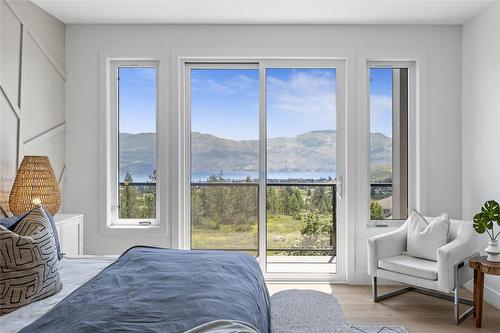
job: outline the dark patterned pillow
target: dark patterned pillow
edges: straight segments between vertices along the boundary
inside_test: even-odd
[[[49,211],[47,209],[43,208],[43,209],[47,216],[51,224],[53,233],[54,233],[54,238],[55,238],[58,255],[58,259],[61,260],[63,256],[61,252],[60,247],[59,239],[56,226],[53,217]],[[26,214],[19,216],[15,216],[7,218],[0,219],[0,226],[2,226],[10,230],[14,230],[18,221],[22,220],[28,213],[24,213]]]
[[[60,291],[62,287],[58,266],[58,258],[56,244],[53,231],[48,217],[42,207],[36,207],[18,222],[13,231],[0,226],[0,315],[6,314],[32,302],[48,297]]]

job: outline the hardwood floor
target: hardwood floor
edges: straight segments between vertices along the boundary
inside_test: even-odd
[[[403,325],[412,333],[430,333],[463,332],[500,333],[500,311],[485,302],[483,310],[483,323],[482,328],[475,328],[475,319],[471,316],[458,326],[454,325],[453,314],[453,306],[451,302],[412,292],[407,293],[373,304],[370,286],[349,286],[336,284],[332,285],[324,284],[286,284],[268,283],[268,288],[271,294],[287,289],[312,289],[332,294],[337,298],[350,322],[354,324],[386,324]],[[472,299],[471,293],[463,289],[461,296]],[[392,287],[380,286],[380,291],[385,292],[394,288]],[[466,305],[461,305],[461,310],[466,308]]]

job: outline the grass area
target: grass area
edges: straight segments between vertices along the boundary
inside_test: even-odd
[[[267,225],[268,231],[268,235],[267,240],[268,244],[268,248],[284,248],[292,247],[303,239],[303,237],[300,231],[302,227],[303,221],[294,219],[292,216],[284,215],[268,215]]]
[[[253,249],[257,250],[258,244],[258,227],[257,222],[250,225],[249,229],[245,231],[240,231],[236,230],[236,226],[228,225],[220,226],[219,230],[207,230],[194,227],[192,230],[192,248],[215,249]],[[291,216],[285,215],[268,215],[268,221],[267,225],[268,231],[268,235],[267,240],[268,244],[268,248],[290,248],[295,247],[300,244],[304,237],[300,231],[304,221],[295,219]],[[270,253],[271,255],[278,253]]]

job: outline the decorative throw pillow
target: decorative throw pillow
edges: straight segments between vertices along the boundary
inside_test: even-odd
[[[43,208],[43,209],[47,216],[51,224],[52,230],[53,231],[57,249],[58,259],[61,260],[63,256],[61,252],[60,247],[59,239],[55,222],[51,214],[47,209]],[[10,230],[14,230],[16,226],[16,223],[23,219],[28,213],[25,214],[20,216],[14,216],[7,218],[0,219],[0,226],[2,226]]]
[[[14,230],[10,230],[0,226],[0,315],[6,314],[32,302],[48,297],[60,291],[63,286],[59,275],[57,249],[53,231],[48,217],[41,207],[36,207],[15,224]]]
[[[407,254],[414,257],[437,261],[437,250],[448,242],[448,235],[450,222],[447,214],[444,213],[435,218],[431,221],[427,221],[422,215],[414,211],[412,211],[408,219],[409,226],[407,236]]]

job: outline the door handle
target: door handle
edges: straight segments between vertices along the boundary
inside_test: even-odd
[[[343,197],[343,186],[342,177],[339,177],[336,181],[336,195],[339,200],[341,200]]]

